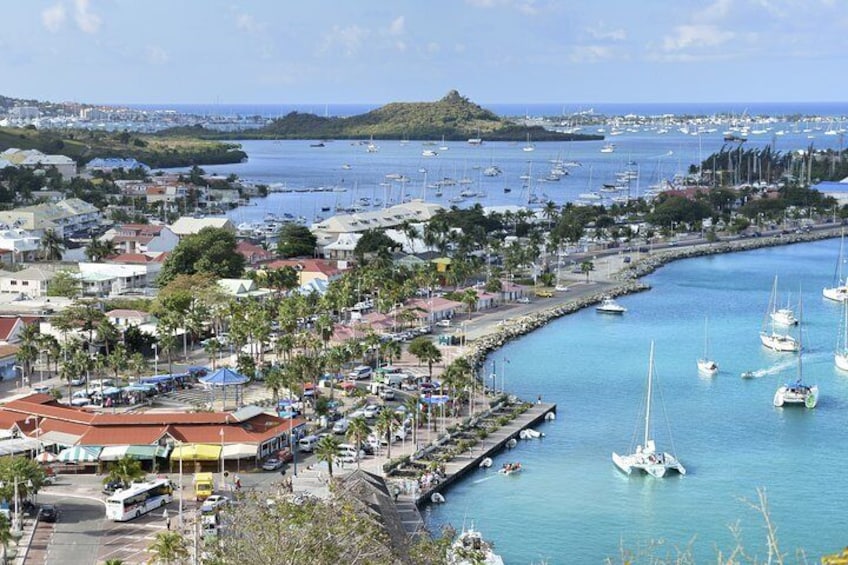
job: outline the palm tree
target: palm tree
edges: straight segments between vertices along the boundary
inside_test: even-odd
[[[394,410],[389,409],[385,409],[380,412],[375,425],[378,435],[386,438],[388,447],[387,452],[387,459],[391,460],[391,445],[393,437],[393,434],[399,422],[398,420],[398,416]]]
[[[61,347],[55,336],[48,334],[41,334],[39,338],[39,349],[45,353],[48,372],[50,368],[50,360],[53,359],[56,364],[56,372],[58,372],[58,363],[61,352]]]
[[[417,358],[421,362],[427,362],[429,373],[429,379],[432,380],[432,370],[433,364],[441,361],[442,357],[441,352],[435,344],[425,337],[419,336],[411,341],[408,348],[409,353]]]
[[[32,365],[38,357],[39,353],[38,345],[39,337],[39,325],[34,323],[30,324],[26,323],[20,335],[21,340],[17,354],[17,359],[21,366],[23,382],[20,384],[23,386],[30,382],[32,369]]]
[[[114,371],[115,379],[118,380],[120,371],[126,369],[128,365],[128,356],[126,348],[122,343],[118,343],[106,356],[106,365],[110,370]]]
[[[386,359],[390,366],[394,361],[400,359],[402,352],[402,347],[400,342],[392,340],[381,343],[381,355]]]
[[[217,339],[213,338],[208,340],[203,344],[204,350],[208,355],[211,362],[213,372],[215,370],[218,358],[219,353],[223,348],[222,344]]]
[[[470,321],[473,312],[477,304],[478,300],[478,295],[476,290],[469,288],[464,291],[461,296],[462,301],[465,305],[467,309],[468,313],[468,318]]]
[[[412,440],[414,445],[417,445],[418,432],[417,431],[420,421],[420,407],[419,399],[414,396],[409,396],[404,403],[407,414],[411,414],[413,419],[413,431]]]
[[[189,551],[187,541],[179,532],[171,531],[158,532],[153,542],[148,546],[147,551],[153,555],[148,563],[157,563],[167,565],[180,562],[189,557]]]
[[[333,465],[338,455],[340,442],[331,434],[320,439],[316,445],[315,451],[318,461],[323,461],[327,463],[329,476],[333,477]]]
[[[43,234],[40,242],[42,253],[42,258],[46,261],[54,261],[61,260],[63,252],[65,248],[63,241],[53,229],[47,229]]]
[[[85,254],[88,259],[93,262],[99,262],[107,257],[116,253],[115,245],[110,241],[94,239],[85,247]]]
[[[586,282],[589,283],[589,276],[590,272],[594,270],[594,264],[590,261],[587,260],[582,262],[580,266],[581,271],[586,277]]]
[[[345,437],[354,445],[358,452],[360,450],[362,443],[366,441],[368,436],[372,431],[363,417],[356,417],[351,420]],[[357,471],[360,467],[360,461],[358,456],[357,459]]]
[[[142,468],[140,462],[130,456],[125,456],[116,461],[110,466],[108,475],[103,482],[107,483],[111,481],[119,481],[125,484],[130,484],[133,480],[143,478],[146,473]]]

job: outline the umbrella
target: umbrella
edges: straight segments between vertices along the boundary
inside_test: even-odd
[[[57,460],[57,457],[53,454],[45,451],[40,453],[36,458],[36,461],[40,463],[51,463]]]
[[[236,385],[242,385],[248,382],[250,380],[243,375],[229,368],[224,367],[207,376],[199,379],[199,381],[208,385],[213,386],[222,387]]]

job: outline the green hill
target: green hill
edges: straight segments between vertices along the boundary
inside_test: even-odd
[[[393,102],[364,114],[348,117],[322,117],[312,114],[293,112],[260,129],[244,131],[237,134],[228,134],[228,138],[337,139],[398,139],[439,140],[443,135],[446,140],[461,141],[478,137],[486,141],[523,141],[529,133],[533,141],[599,140],[604,137],[595,135],[564,134],[547,130],[539,126],[527,127],[504,119],[461,96],[457,91],[453,90],[437,102]],[[209,131],[204,137],[222,137]]]
[[[154,168],[233,163],[239,162],[247,157],[239,146],[184,136],[171,136],[164,138],[158,136],[121,132],[111,132],[76,130],[38,130],[29,126],[28,128],[0,128],[0,151],[10,148],[35,149],[48,154],[62,154],[72,158],[79,164],[83,164],[96,157],[110,157],[133,158]]]

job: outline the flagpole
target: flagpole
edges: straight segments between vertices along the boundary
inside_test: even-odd
[[[503,358],[502,369],[502,383],[501,392],[506,395],[505,387],[506,367],[507,361],[505,357]]]

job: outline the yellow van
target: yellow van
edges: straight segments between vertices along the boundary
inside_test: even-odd
[[[195,496],[197,501],[203,501],[205,500],[214,493],[214,484],[213,473],[209,472],[204,472],[200,473],[195,473],[194,478],[194,484]]]

